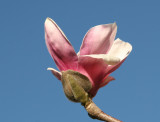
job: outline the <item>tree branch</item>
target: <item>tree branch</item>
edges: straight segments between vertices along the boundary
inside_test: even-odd
[[[81,104],[84,106],[87,111],[89,116],[93,119],[97,119],[102,121],[111,122],[123,122],[119,120],[108,115],[101,110],[91,99],[89,101],[84,104]]]

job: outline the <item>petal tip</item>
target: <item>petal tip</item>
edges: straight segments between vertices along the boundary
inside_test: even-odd
[[[117,31],[117,25],[115,21],[112,25],[112,29],[114,30],[115,28]]]
[[[51,19],[48,17],[47,16],[46,21]]]
[[[125,44],[128,51],[126,54],[126,56],[128,56],[132,50],[132,46],[129,42],[125,42],[123,41],[119,38],[117,38],[116,41],[120,43],[124,43]]]
[[[47,17],[45,21],[45,26],[47,24],[51,24],[49,23],[53,24],[59,28],[55,21],[48,17]]]
[[[104,80],[100,85],[100,88],[105,86],[106,85],[111,81],[115,80],[115,78],[111,76],[109,76],[105,79]]]
[[[45,21],[45,24],[52,19],[48,17],[47,17]]]
[[[53,68],[49,68],[51,67],[47,68],[47,70],[53,70]]]
[[[61,72],[58,71],[54,69],[49,67],[49,68],[46,69],[49,70],[50,70],[55,77],[56,75],[56,79],[57,77],[60,81],[61,79],[61,74],[62,76]]]
[[[112,76],[111,81],[117,80],[113,77]]]

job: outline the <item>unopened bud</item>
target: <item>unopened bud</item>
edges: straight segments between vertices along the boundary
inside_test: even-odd
[[[80,73],[72,70],[68,70],[66,71],[62,71],[62,80],[61,78],[63,86],[63,87],[66,97],[70,100],[74,102],[79,102],[83,103],[87,101],[88,99],[88,93],[89,91],[92,87],[92,85],[88,78]]]

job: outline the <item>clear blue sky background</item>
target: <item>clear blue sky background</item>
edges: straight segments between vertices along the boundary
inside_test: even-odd
[[[56,66],[49,54],[46,47],[44,37],[44,22],[46,17],[50,17],[57,22],[72,44],[77,52],[78,51],[85,33],[93,26],[101,24],[116,22],[118,26],[118,32],[116,37],[118,37],[125,41],[127,41],[133,45],[133,50],[123,65],[111,75],[117,79],[100,90],[94,100],[94,101],[103,111],[125,122],[159,122],[160,108],[160,68],[159,64],[160,60],[160,38],[159,40],[160,32],[160,2],[153,0],[132,0],[80,0],[31,0],[1,0],[0,3],[0,122],[95,122],[99,120],[93,120],[88,117],[87,113],[80,104],[68,101],[63,92],[62,85],[47,69],[47,67],[52,67],[56,68]]]

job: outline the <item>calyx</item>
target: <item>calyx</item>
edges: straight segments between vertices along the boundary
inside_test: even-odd
[[[62,75],[61,80],[63,85],[63,89],[65,94],[68,99],[74,102],[79,102],[83,104],[84,103],[88,101],[89,97],[88,98],[88,93],[92,87],[92,85],[88,78],[84,75],[78,72],[71,70],[65,70],[67,71],[62,71]]]

